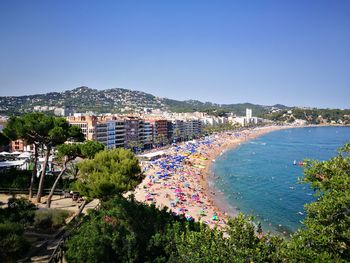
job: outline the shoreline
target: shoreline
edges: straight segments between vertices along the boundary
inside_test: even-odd
[[[177,215],[183,215],[189,220],[193,220],[202,222],[212,227],[225,228],[228,216],[236,216],[238,210],[232,211],[231,207],[224,202],[223,198],[219,198],[220,193],[214,188],[212,189],[209,184],[213,160],[225,152],[233,149],[241,144],[258,137],[271,132],[284,129],[304,127],[308,126],[286,126],[268,126],[236,131],[224,132],[212,135],[205,139],[195,140],[191,142],[185,142],[165,150],[166,156],[155,161],[147,162],[141,162],[142,169],[146,176],[139,186],[135,189],[134,194],[136,200],[148,204],[153,204],[162,209],[167,207],[169,211]]]
[[[233,150],[242,144],[246,143],[259,137],[275,131],[289,129],[294,128],[298,128],[311,127],[309,126],[267,126],[265,127],[260,127],[258,131],[256,129],[247,129],[242,131],[247,133],[245,137],[238,141],[229,143],[216,151],[213,151],[212,157],[208,162],[206,166],[205,173],[205,177],[202,182],[207,193],[210,198],[214,204],[221,212],[227,216],[234,217],[238,215],[240,211],[239,207],[230,205],[225,199],[225,197],[223,193],[213,185],[209,184],[215,180],[215,175],[212,170],[215,160],[223,154],[229,151]],[[248,131],[257,131],[256,133],[251,133]]]

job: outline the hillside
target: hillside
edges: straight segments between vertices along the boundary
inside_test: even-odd
[[[186,112],[201,111],[205,111],[210,113],[219,115],[225,112],[233,112],[239,115],[243,115],[247,107],[252,108],[254,113],[258,115],[266,113],[272,109],[272,107],[251,104],[247,103],[239,104],[217,104],[209,102],[202,102],[195,100],[179,101],[166,98],[160,98],[150,94],[138,91],[115,88],[117,89],[98,90],[85,87],[79,87],[72,90],[68,90],[63,92],[52,92],[44,94],[40,94],[24,96],[12,96],[0,97],[0,114],[10,115],[13,114],[20,114],[32,111],[39,107],[45,107],[45,111],[53,110],[56,107],[65,107],[73,109],[77,112],[82,112],[91,111],[99,113],[113,112],[111,113],[140,111],[146,108],[159,109],[163,111]],[[286,108],[280,104],[281,108]]]
[[[19,115],[27,112],[38,111],[43,111],[47,113],[53,113],[55,109],[64,107],[76,112],[84,112],[91,111],[97,113],[119,113],[142,112],[144,108],[157,109],[161,111],[184,112],[192,112],[197,111],[206,112],[212,115],[223,116],[229,113],[233,113],[239,116],[245,115],[245,108],[251,108],[254,116],[261,117],[275,121],[289,122],[293,122],[298,119],[306,120],[309,124],[337,124],[350,125],[350,110],[330,109],[303,108],[289,107],[279,104],[271,106],[258,105],[249,103],[227,104],[219,104],[194,100],[179,101],[167,98],[160,98],[148,93],[137,91],[117,88],[113,89],[99,90],[89,88],[84,86],[62,92],[53,92],[42,94],[23,96],[12,96],[0,97],[0,115]]]
[[[35,106],[62,107],[67,107],[79,112],[83,111],[110,112],[117,112],[123,109],[134,109],[147,107],[158,108],[164,108],[164,106],[159,99],[152,95],[137,91],[133,91],[124,89],[118,89],[98,90],[85,87],[80,87],[75,89],[62,92],[54,92],[43,94],[24,96],[17,96],[0,97],[0,112],[4,114],[19,114],[25,112],[32,111]]]

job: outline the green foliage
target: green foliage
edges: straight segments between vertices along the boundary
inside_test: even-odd
[[[90,218],[86,220],[67,243],[67,262],[191,262],[270,262],[277,261],[277,247],[283,241],[279,238],[266,237],[259,239],[255,234],[255,227],[249,220],[241,215],[237,218],[231,220],[227,230],[228,236],[218,229],[211,229],[205,225],[187,221],[182,218],[173,216],[164,210],[159,210],[153,206],[149,206],[130,200],[119,198],[105,203],[100,211],[90,214]]]
[[[11,222],[18,223],[22,225],[28,225],[32,223],[34,219],[34,216],[36,208],[34,204],[33,204],[29,201],[23,198],[19,198],[11,197],[13,198],[9,198],[7,207],[5,208],[0,208],[0,223],[7,222]]]
[[[154,142],[157,145],[164,145],[169,143],[169,141],[167,137],[163,134],[160,134],[156,136],[155,135]]]
[[[306,120],[310,124],[317,124],[328,123],[328,124],[332,122],[337,123],[348,125],[350,124],[350,110],[328,109],[313,109],[289,108],[291,109],[282,110],[278,112],[268,113],[264,113],[260,115],[261,117],[275,121],[293,122],[296,119]],[[292,113],[288,113],[289,110],[292,110]]]
[[[54,126],[54,118],[50,116],[47,116],[41,113],[31,113],[18,117],[14,116],[10,118],[4,130],[4,134],[12,140],[21,139],[25,140],[28,143],[44,143],[44,139],[49,136],[49,132]]]
[[[181,220],[172,216],[164,210],[161,211],[153,206],[148,206],[137,202],[132,199],[129,201],[122,197],[118,197],[103,204],[102,208],[97,212],[93,212],[67,242],[67,250],[66,257],[69,262],[150,262],[156,259],[160,262],[164,262],[167,256],[163,246],[167,243],[162,243],[158,246],[153,241],[153,237],[156,233],[160,234],[165,232],[168,225]]]
[[[93,160],[84,160],[78,164],[79,169],[78,180],[76,183],[77,190],[86,197],[95,198],[107,198],[116,194],[120,194],[126,191],[134,189],[143,179],[137,159],[131,151],[120,148],[111,150],[107,150],[97,153]]]
[[[7,146],[10,142],[9,138],[6,136],[1,132],[0,133],[0,148],[3,146]]]
[[[31,171],[23,170],[19,170],[15,168],[11,168],[6,170],[5,170],[0,173],[0,187],[3,188],[20,188],[25,189],[23,188],[28,188],[30,183],[30,179]]]
[[[6,188],[10,190],[12,188],[18,188],[27,191],[30,184],[30,177],[31,171],[25,170],[20,170],[13,168],[8,170],[0,172],[0,188]],[[47,174],[45,178],[44,188],[50,188],[54,182],[56,178],[56,174]],[[72,180],[71,178],[63,178],[58,184],[57,188],[62,189],[67,189]],[[38,189],[39,181],[35,175],[33,185],[34,189]]]
[[[230,220],[225,232],[217,229],[211,229],[203,225],[198,229],[193,230],[187,227],[183,230],[177,226],[168,229],[171,239],[166,243],[172,242],[172,246],[165,248],[169,255],[177,262],[183,261],[186,262],[274,262],[278,261],[278,255],[277,253],[279,245],[283,242],[282,238],[266,236],[261,238],[257,237],[255,227],[249,218],[245,218],[241,213],[239,216]]]
[[[238,126],[234,126],[234,125],[230,123],[226,123],[224,124],[212,125],[208,125],[203,128],[203,132],[210,134],[215,133],[213,132],[218,132],[231,131],[238,128],[238,127],[242,127],[240,125]]]
[[[7,220],[12,222],[16,222],[20,223],[24,225],[32,223],[34,218],[34,214],[36,209],[36,206],[25,198],[17,198],[13,197],[8,200],[8,206],[6,210],[5,209],[7,216]]]
[[[29,241],[28,243],[23,236],[24,229],[22,225],[18,223],[7,222],[5,223],[0,223],[0,235],[1,239],[0,246],[0,258],[1,262],[13,262],[24,254],[30,247]]]
[[[39,230],[54,230],[60,228],[60,227],[65,225],[65,219],[70,216],[70,212],[66,210],[58,209],[41,209],[36,211],[35,216],[34,223],[34,227],[38,229]]]
[[[223,116],[231,112],[238,115],[245,115],[246,108],[251,108],[255,114],[255,115],[259,116],[260,115],[268,112],[268,107],[263,106],[249,103],[227,104],[218,104],[207,102],[202,102],[195,100],[179,101],[165,98],[163,103],[168,106],[171,111],[176,112],[194,112],[198,111],[201,112],[205,112],[211,115],[218,116]],[[280,105],[284,107],[286,106]]]
[[[312,185],[320,196],[316,202],[306,205],[307,216],[304,222],[305,226],[292,235],[291,239],[283,239],[277,236],[257,235],[258,229],[252,222],[252,218],[246,217],[241,214],[229,220],[225,230],[211,229],[204,225],[191,222],[186,222],[180,218],[172,216],[164,210],[160,211],[153,206],[149,206],[119,197],[103,204],[101,210],[91,213],[86,220],[67,243],[67,258],[69,262],[109,262],[113,261],[122,262],[349,262],[350,236],[350,143],[341,148],[337,156],[327,161],[309,161],[306,166],[304,180]]]
[[[335,157],[327,161],[309,161],[305,170],[305,181],[310,182],[313,187],[319,192],[320,196],[317,201],[305,206],[307,212],[307,216],[304,222],[305,228],[299,230],[293,237],[292,241],[288,246],[289,251],[294,252],[301,260],[326,259],[332,261],[348,260],[350,257],[350,154],[350,143],[339,150],[339,154]]]
[[[84,136],[81,131],[77,126],[70,126],[68,122],[63,118],[58,118],[40,113],[30,113],[20,117],[12,117],[10,118],[4,131],[5,135],[12,140],[21,139],[25,141],[29,144],[34,144],[36,150],[38,146],[46,149],[46,160],[48,159],[52,147],[62,144],[68,140],[80,141],[84,141]],[[37,196],[37,200],[39,203],[44,185],[44,181],[47,164],[47,161],[45,161],[42,169]],[[32,181],[34,181],[36,170],[34,169],[32,173]],[[38,157],[36,154],[34,162],[37,165]],[[30,183],[30,194],[33,185]]]
[[[0,208],[0,235],[1,239],[0,246],[0,258],[1,262],[13,262],[22,255],[29,249],[30,245],[23,236],[24,228],[27,225],[33,222],[36,207],[32,203],[27,200],[22,198],[18,199],[14,198],[10,198],[8,202],[8,206],[5,208]]]
[[[97,141],[86,141],[85,143],[80,146],[82,155],[87,158],[91,159],[99,152],[104,150],[105,146],[101,143]]]
[[[25,140],[29,144],[35,143],[39,145],[43,144],[50,147],[61,144],[68,140],[84,141],[84,136],[81,132],[80,128],[76,126],[70,126],[68,122],[63,118],[59,118],[51,116],[48,116],[42,113],[29,113],[20,117],[12,116],[9,120],[4,130],[4,135],[12,140],[21,139]]]
[[[74,143],[72,144],[62,144],[57,147],[57,157],[60,159],[66,157],[69,159],[73,159],[79,156],[82,156],[80,144]]]

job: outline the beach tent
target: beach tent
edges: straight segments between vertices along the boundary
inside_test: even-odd
[[[146,153],[148,154],[138,155],[137,157],[142,160],[147,160],[152,161],[159,158],[164,155],[165,155],[165,152],[163,151],[156,151],[158,152]]]

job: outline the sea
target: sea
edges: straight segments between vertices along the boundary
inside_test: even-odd
[[[300,183],[300,179],[303,175],[303,166],[299,166],[299,162],[308,159],[326,160],[336,155],[338,148],[350,141],[350,127],[336,127],[316,127],[294,128],[275,131],[246,142],[231,150],[226,151],[213,162],[209,179],[209,185],[216,193],[216,202],[224,203],[228,213],[232,215],[238,212],[254,216],[255,223],[260,223],[265,231],[287,235],[302,227],[302,222],[306,216],[304,205],[317,199],[314,191],[308,184]]]

